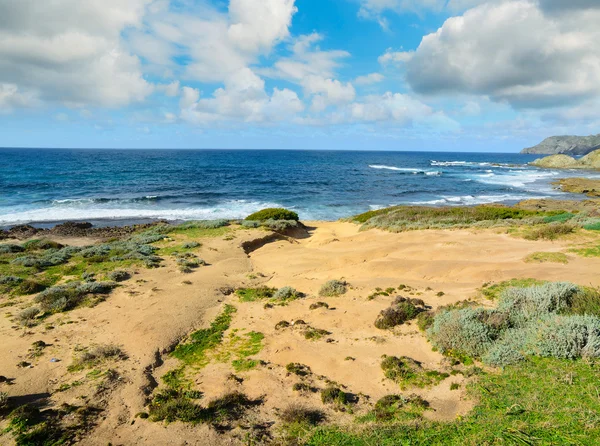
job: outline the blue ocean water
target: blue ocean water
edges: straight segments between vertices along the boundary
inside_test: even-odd
[[[536,156],[513,154],[472,153],[343,151],[148,150],[0,149],[0,227],[21,223],[51,223],[72,220],[119,223],[161,218],[173,220],[240,218],[262,208],[280,206],[296,210],[303,219],[333,220],[372,209],[398,204],[467,205],[495,202],[513,203],[522,199],[567,196],[554,190],[550,182],[559,177],[579,174],[537,169],[525,165]]]

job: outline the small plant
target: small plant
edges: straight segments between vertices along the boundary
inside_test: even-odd
[[[329,331],[308,326],[304,331],[304,335],[305,339],[310,340],[318,340],[325,336],[332,334]]]
[[[417,315],[417,324],[418,328],[422,331],[426,331],[429,327],[430,328],[433,323],[435,318],[433,313],[429,311],[425,311],[420,313]]]
[[[400,384],[401,388],[406,388],[411,386],[422,387],[437,384],[450,375],[432,370],[427,370],[422,367],[420,363],[410,358],[406,357],[384,356],[381,367],[384,372],[385,377]]]
[[[301,383],[296,383],[292,386],[292,390],[300,392],[316,392],[318,389],[315,388],[306,383],[300,382]]]
[[[201,243],[195,241],[191,241],[183,244],[182,247],[184,249],[194,249],[199,247],[202,246]]]
[[[97,366],[99,364],[107,360],[125,360],[127,357],[120,347],[110,344],[108,345],[99,345],[89,349],[81,350],[71,366],[68,367],[69,371],[76,371]]]
[[[275,329],[278,330],[279,330],[290,327],[291,325],[289,322],[285,321],[280,321],[275,325]]]
[[[302,293],[300,293],[292,287],[287,286],[279,289],[273,294],[273,299],[280,301],[288,301],[295,300],[302,297]]]
[[[294,374],[301,377],[307,376],[312,373],[311,372],[311,368],[303,364],[297,363],[290,363],[286,365],[286,371],[290,374]]]
[[[315,310],[321,308],[329,309],[329,305],[327,303],[323,302],[318,302],[311,304],[309,308],[311,310]]]
[[[408,420],[421,417],[422,413],[429,407],[429,404],[419,396],[413,395],[406,397],[402,395],[387,395],[378,400],[375,405],[374,410],[375,420],[383,422],[387,422],[395,420]]]
[[[330,280],[323,285],[320,290],[319,293],[320,296],[329,297],[333,297],[345,294],[347,291],[347,282],[338,280]]]
[[[29,295],[38,293],[43,291],[48,287],[44,284],[32,279],[26,279],[19,283],[15,290],[16,293],[20,295]]]
[[[315,426],[325,419],[324,413],[320,410],[307,408],[298,404],[294,403],[289,405],[280,412],[280,419],[287,424],[302,424]]]
[[[252,214],[245,218],[245,220],[250,221],[280,220],[289,220],[298,221],[299,217],[297,213],[283,208],[267,208]]]
[[[334,386],[329,386],[321,391],[321,399],[324,404],[334,404],[340,406],[344,406],[350,402],[349,395],[338,387]]]
[[[108,279],[115,282],[122,282],[130,279],[132,275],[128,272],[123,270],[116,270],[114,271],[109,273],[107,276]]]
[[[25,326],[31,326],[35,323],[35,319],[40,313],[40,309],[36,307],[29,307],[19,313],[18,318],[21,324]]]
[[[241,302],[252,302],[265,299],[269,299],[273,297],[277,290],[276,289],[263,286],[258,288],[241,288],[235,291],[239,297]]]
[[[452,383],[450,386],[450,390],[458,390],[460,388],[460,384],[456,383]]]
[[[375,326],[380,329],[389,329],[402,324],[417,317],[419,313],[425,311],[424,301],[417,299],[409,299],[401,297],[398,297],[393,306],[381,311],[375,322]]]
[[[571,234],[575,232],[575,226],[565,223],[560,223],[556,224],[549,224],[543,225],[528,232],[523,237],[528,240],[555,240],[563,236]]]

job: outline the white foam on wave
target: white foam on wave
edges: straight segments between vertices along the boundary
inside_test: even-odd
[[[527,195],[499,194],[497,195],[481,195],[443,196],[438,199],[422,201],[415,201],[408,203],[415,205],[447,205],[451,206],[453,205],[457,206],[462,205],[473,205],[493,203],[498,203],[512,201],[519,201],[527,199],[534,199],[549,198],[545,195],[539,195],[535,196]]]
[[[197,208],[193,207],[172,209],[162,208],[151,208],[139,207],[135,208],[125,207],[103,207],[96,204],[89,206],[54,206],[36,209],[17,211],[0,215],[0,224],[9,225],[33,222],[47,222],[77,220],[104,220],[147,219],[190,220],[235,219],[244,217],[261,209],[273,207],[283,207],[276,203],[241,200],[231,200],[212,207]]]
[[[510,170],[500,173],[490,173],[474,175],[474,179],[478,182],[487,184],[516,187],[517,188],[526,188],[533,183],[553,178],[559,174],[557,172],[533,170]]]
[[[437,176],[443,173],[440,171],[435,171],[425,170],[414,168],[401,168],[393,166],[381,165],[369,165],[370,168],[382,170],[389,170],[403,172],[408,172],[414,174],[424,174],[430,176]]]

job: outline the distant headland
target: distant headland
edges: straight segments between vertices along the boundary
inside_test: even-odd
[[[524,154],[545,154],[552,155],[557,154],[576,155],[586,155],[591,152],[600,148],[600,134],[596,135],[586,136],[555,136],[547,138],[539,144],[535,146],[523,149],[521,153]]]

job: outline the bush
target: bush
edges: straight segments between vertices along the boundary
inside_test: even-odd
[[[258,288],[243,288],[236,290],[236,293],[239,297],[241,302],[252,302],[260,300],[272,298],[277,290],[273,288],[263,286]]]
[[[384,422],[391,421],[400,418],[416,418],[420,416],[424,410],[428,408],[429,404],[419,396],[413,395],[406,397],[402,395],[387,395],[377,401],[374,408],[374,414],[377,421]]]
[[[111,344],[107,345],[99,345],[92,348],[81,351],[75,359],[74,363],[68,368],[72,371],[80,370],[84,368],[91,368],[101,363],[106,360],[122,360],[128,358],[119,346]]]
[[[338,280],[330,280],[323,285],[320,290],[319,293],[320,296],[333,297],[341,295],[347,293],[347,282]]]
[[[261,226],[276,232],[283,232],[289,229],[296,228],[298,227],[298,222],[294,220],[277,220],[269,219],[261,223]]]
[[[302,297],[302,293],[300,293],[292,287],[287,286],[279,289],[273,294],[273,299],[283,301],[291,300],[295,300]]]
[[[182,248],[185,249],[193,249],[202,246],[199,242],[193,241],[189,242],[187,242],[182,245]]]
[[[129,272],[122,270],[116,270],[114,271],[109,273],[107,276],[108,279],[115,282],[122,282],[127,280],[131,278],[131,274]]]
[[[250,221],[255,221],[276,220],[289,220],[298,221],[299,217],[297,213],[283,208],[267,208],[252,214],[245,218],[245,220]]]
[[[256,229],[260,227],[261,227],[261,222],[259,221],[244,220],[240,222],[240,223],[242,227],[252,229]]]
[[[328,404],[345,405],[349,403],[349,396],[343,391],[338,387],[333,386],[329,386],[321,391],[321,399],[324,404]]]
[[[527,352],[538,356],[565,359],[573,359],[581,357],[600,358],[600,319],[593,316],[567,316],[551,315],[541,321],[530,329],[527,347]]]
[[[311,368],[303,364],[297,363],[290,363],[286,365],[286,370],[288,373],[297,375],[302,377],[307,376],[311,373]]]
[[[548,240],[555,240],[562,236],[570,234],[575,231],[575,226],[570,224],[562,223],[556,224],[548,224],[532,230],[524,235],[524,238],[528,240],[537,240],[541,239]]]
[[[381,365],[385,377],[399,384],[403,388],[411,386],[424,387],[430,385],[436,384],[450,375],[432,370],[425,370],[420,363],[410,358],[406,357],[384,356]]]
[[[16,289],[16,293],[22,295],[28,295],[35,294],[41,292],[47,288],[44,284],[34,280],[30,279],[26,279],[19,284]]]
[[[430,328],[433,324],[435,318],[433,313],[428,311],[420,312],[417,316],[417,325],[421,331],[425,331]]]
[[[31,240],[26,242],[22,245],[25,250],[30,251],[38,250],[59,249],[63,248],[64,246],[56,242],[50,240],[44,239],[40,239],[38,240]]]
[[[13,276],[8,276],[0,275],[0,285],[7,285],[14,286],[19,284],[23,282],[24,279],[19,277]]]
[[[20,253],[21,252],[25,251],[25,250],[22,246],[14,244],[0,244],[0,254]]]
[[[389,329],[402,324],[417,317],[418,314],[424,311],[424,303],[420,300],[413,300],[420,306],[416,306],[412,299],[408,299],[400,297],[396,302],[394,306],[381,311],[375,322],[376,329]]]
[[[34,320],[36,316],[40,314],[40,310],[36,307],[30,307],[25,309],[19,313],[18,318],[22,325],[28,326],[32,325]]]
[[[300,424],[317,425],[326,418],[322,411],[315,409],[310,409],[298,404],[292,403],[280,412],[280,419],[287,424]]]
[[[580,288],[579,291],[572,296],[569,308],[564,310],[563,312],[569,314],[588,315],[592,315],[600,317],[600,289],[587,288]]]
[[[323,302],[318,302],[311,304],[309,308],[311,310],[315,310],[321,308],[329,309],[329,305],[327,303]]]
[[[433,345],[439,349],[442,353],[456,352],[471,357],[479,357],[484,354],[498,336],[499,332],[484,322],[488,319],[488,313],[494,311],[481,308],[463,308],[465,309],[444,311],[437,315],[432,326],[428,329],[427,333]]]
[[[114,282],[73,282],[49,288],[43,291],[35,297],[35,302],[39,303],[42,310],[55,313],[69,310],[77,306],[87,294],[109,294],[116,285]]]
[[[181,229],[185,230],[190,229],[216,229],[227,226],[229,225],[229,221],[224,219],[218,219],[216,220],[211,220],[189,221],[177,226],[177,229]]]

